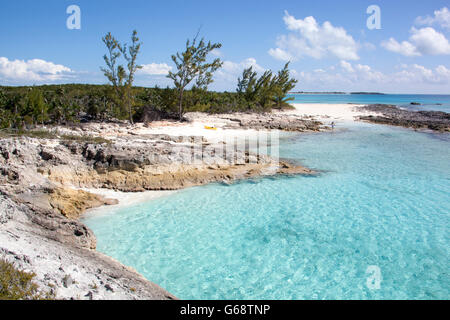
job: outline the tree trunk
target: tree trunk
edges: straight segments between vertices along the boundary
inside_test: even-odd
[[[179,120],[182,121],[183,115],[182,101],[183,97],[183,89],[180,90],[179,105]]]
[[[129,120],[131,124],[134,124],[132,117],[132,107],[131,94],[130,92],[131,88],[127,87],[126,100],[127,105],[128,109],[129,116]]]
[[[128,103],[129,119],[131,124],[134,124],[132,117],[131,103],[129,101]]]

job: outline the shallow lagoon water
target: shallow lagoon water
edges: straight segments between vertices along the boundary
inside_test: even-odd
[[[96,233],[99,250],[136,269],[146,277],[182,299],[448,299],[450,286],[449,264],[450,252],[450,143],[448,136],[414,132],[406,129],[358,123],[333,133],[295,135],[281,142],[280,155],[321,171],[317,177],[287,177],[265,178],[237,183],[230,186],[215,184],[183,190],[172,195],[107,213],[89,215],[84,221]],[[381,272],[380,289],[370,289],[366,284],[368,266],[376,266]]]

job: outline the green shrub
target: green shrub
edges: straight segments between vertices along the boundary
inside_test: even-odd
[[[77,135],[59,135],[56,131],[40,130],[27,130],[19,129],[21,130],[8,129],[0,130],[0,138],[17,137],[27,137],[41,139],[59,139],[63,141],[74,141],[83,143],[98,144],[111,144],[111,141],[101,137],[94,137],[86,135],[79,136]]]
[[[11,263],[4,259],[0,259],[0,300],[45,300],[54,298],[54,294],[49,292],[45,293],[39,292],[39,288],[37,284],[32,281],[36,274],[22,271],[18,269]]]
[[[130,115],[121,108],[119,103],[112,93],[112,87],[107,85],[67,84],[65,85],[47,85],[32,87],[0,87],[0,128],[34,128],[38,125],[64,124],[68,125],[88,120],[106,121],[116,119],[128,119]],[[293,80],[289,78],[286,66],[278,75],[269,73],[263,75],[258,79],[255,74],[251,80],[242,79],[240,85],[241,91],[235,92],[218,92],[195,89],[185,91],[183,104],[186,112],[199,111],[210,113],[254,112],[264,112],[269,111],[273,108],[282,108],[289,107],[290,98],[285,97],[293,84]],[[144,107],[163,112],[169,116],[178,115],[178,97],[176,89],[170,88],[156,88],[132,87],[132,93],[134,97],[133,114],[139,115]]]

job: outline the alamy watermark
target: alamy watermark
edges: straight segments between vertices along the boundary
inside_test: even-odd
[[[202,136],[182,136],[171,148],[168,157],[171,162],[189,165],[239,165],[264,163],[279,164],[279,132],[275,130],[273,131],[257,131],[251,134],[242,136],[225,135],[221,136],[219,134],[212,138],[213,143],[206,142]],[[160,156],[155,154],[155,157]]]
[[[66,13],[70,15],[66,21],[66,25],[69,30],[81,30],[81,8],[77,5],[71,5],[66,8]],[[381,8],[377,5],[371,5],[367,8],[366,13],[370,15],[367,20],[366,25],[369,30],[381,29]]]
[[[66,25],[69,30],[80,30],[81,28],[81,10],[79,6],[75,5],[71,5],[67,7],[66,12],[66,13],[70,15],[67,19],[66,21]]]
[[[381,10],[379,6],[377,5],[371,5],[367,8],[366,13],[371,15],[367,19],[366,25],[369,30],[372,30],[377,29],[377,30],[381,29]]]

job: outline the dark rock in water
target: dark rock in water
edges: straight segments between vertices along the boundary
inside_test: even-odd
[[[410,105],[421,105],[421,103],[417,102],[411,102]]]
[[[360,119],[374,123],[386,124],[417,129],[426,129],[443,132],[450,131],[450,113],[438,111],[412,111],[401,109],[395,106],[391,105],[376,104],[367,106],[360,108],[364,111],[369,111],[381,114],[377,116],[361,116]]]

